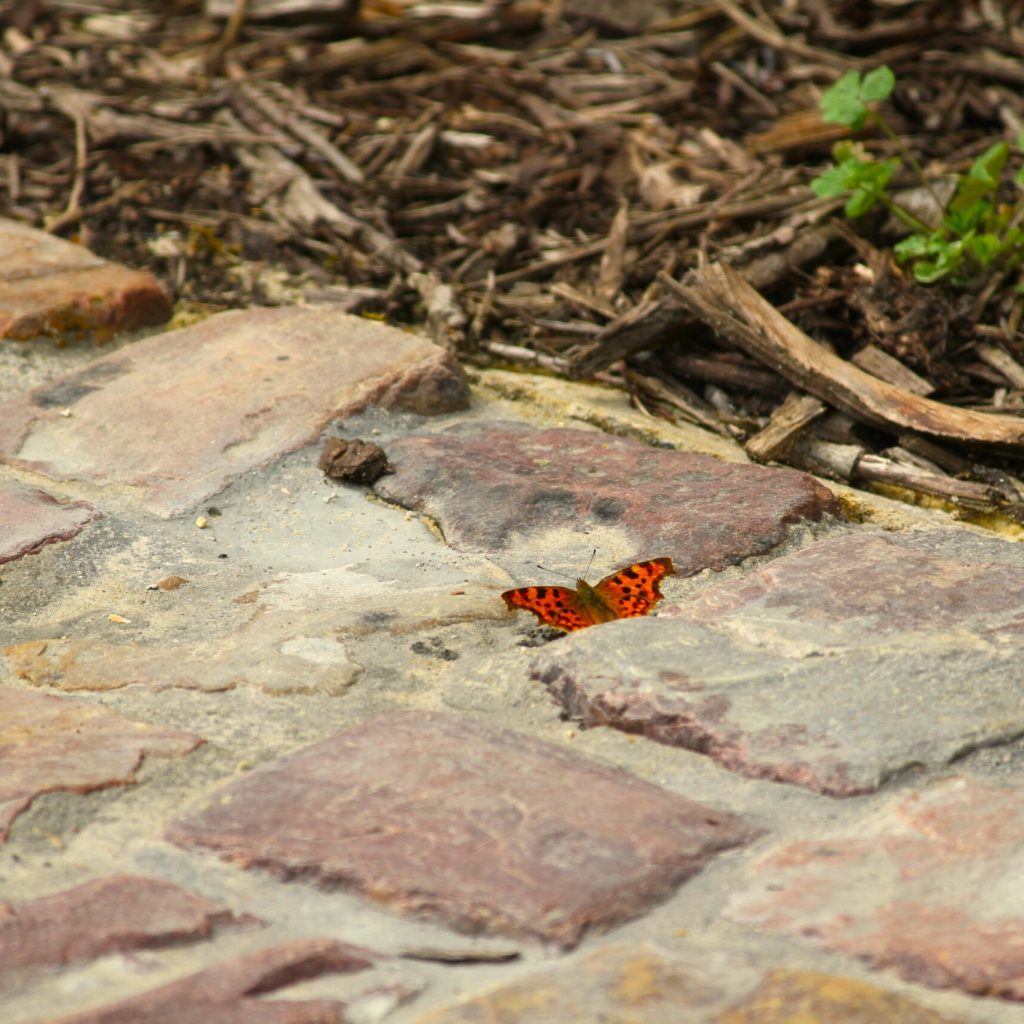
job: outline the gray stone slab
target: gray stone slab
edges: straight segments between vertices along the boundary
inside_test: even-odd
[[[963,752],[1018,736],[1024,729],[1024,691],[1020,684],[1020,644],[1024,627],[1024,569],[1009,560],[982,562],[941,554],[941,538],[932,541],[933,551],[918,550],[870,533],[831,538],[763,565],[744,578],[711,586],[686,604],[663,608],[658,620],[640,619],[602,625],[548,646],[534,659],[533,672],[575,717],[590,725],[609,725],[703,753],[732,770],[840,796],[872,791],[890,777],[912,767],[944,765]]]
[[[504,550],[513,540],[564,526],[582,534],[592,527],[616,527],[627,533],[635,547],[626,557],[671,557],[683,576],[708,567],[719,569],[772,549],[783,540],[788,524],[839,514],[838,504],[827,489],[803,473],[724,462],[707,456],[662,449],[592,431],[568,429],[536,430],[512,424],[488,425],[468,424],[435,434],[400,439],[387,447],[395,473],[379,480],[374,489],[389,500],[427,514],[441,523],[447,542],[462,550]]]
[[[372,321],[323,308],[287,307],[222,313],[193,326],[140,341],[0,405],[0,460],[58,480],[80,480],[125,492],[145,510],[164,517],[188,510],[239,475],[315,440],[328,422],[372,404],[421,412],[448,412],[469,402],[462,370],[447,353],[421,337]]]
[[[956,988],[980,996],[1024,1001],[1024,885],[1020,868],[1024,860],[1024,797],[1018,787],[997,787],[954,777],[924,790],[901,794],[862,816],[808,838],[783,843],[746,868],[725,913],[742,924],[804,937],[881,969],[893,970],[907,980],[938,988]]]
[[[14,221],[0,218],[0,338],[27,339],[46,334],[70,341],[80,335],[102,340],[119,332],[164,323],[171,314],[170,298],[150,272],[130,269],[101,259],[81,246]]]
[[[11,561],[38,550],[46,544],[69,539],[77,534],[90,522],[99,518],[101,514],[85,501],[62,502],[40,489],[27,487],[8,481],[0,481],[0,564]]]
[[[466,930],[497,932],[574,945],[588,929],[603,929],[634,917],[666,898],[717,853],[747,841],[755,833],[739,820],[564,750],[465,716],[430,712],[400,712],[371,720],[262,767],[233,782],[169,825],[166,837],[182,846],[211,848],[238,864],[268,868],[280,875],[353,888],[396,911],[433,916]]]

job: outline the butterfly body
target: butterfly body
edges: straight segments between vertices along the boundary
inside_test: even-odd
[[[645,615],[662,597],[658,584],[662,577],[675,573],[671,558],[658,558],[624,567],[593,585],[579,578],[576,589],[558,586],[525,587],[507,591],[501,594],[510,610],[523,609],[532,612],[544,624],[567,632],[618,619]]]

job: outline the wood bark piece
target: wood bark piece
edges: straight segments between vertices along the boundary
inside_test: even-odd
[[[924,396],[932,394],[935,390],[931,383],[915,373],[894,357],[876,346],[868,345],[853,355],[850,361],[861,369],[878,378],[912,393]]]
[[[960,505],[979,510],[989,510],[1004,504],[1004,496],[996,489],[985,484],[960,480],[924,471],[912,466],[898,463],[871,453],[865,453],[858,460],[854,468],[852,479],[892,485],[941,498],[955,505]]]
[[[656,378],[627,370],[626,380],[630,385],[645,392],[656,401],[667,405],[684,419],[722,436],[732,436],[719,420],[713,408],[688,388],[677,382],[671,387],[665,382]]]
[[[647,301],[630,310],[607,327],[603,336],[593,348],[577,357],[571,365],[571,373],[574,378],[589,377],[629,354],[642,350],[686,329],[694,323],[694,318],[675,306],[669,298]],[[820,259],[831,241],[839,235],[834,225],[822,225],[802,232],[786,249],[753,260],[739,272],[756,288],[766,288],[780,280],[792,269]],[[722,220],[743,215],[738,209],[723,206],[717,211]]]
[[[313,21],[331,19],[341,20],[348,17],[353,17],[358,13],[359,5],[358,0],[248,0],[246,7],[246,17],[254,21],[266,21],[289,18]],[[237,6],[237,0],[207,0],[204,6],[207,17],[214,19],[226,19],[233,15]]]
[[[278,128],[287,131],[323,156],[346,182],[358,184],[365,180],[362,170],[334,145],[329,140],[324,134],[296,115],[294,108],[287,110],[250,82],[238,82],[238,89],[243,96]]]
[[[975,347],[975,352],[981,360],[1001,373],[1015,389],[1024,389],[1024,368],[1012,356],[999,346],[985,342],[979,342]]]
[[[434,341],[451,350],[457,348],[463,338],[466,318],[449,285],[442,283],[433,271],[424,271],[422,262],[389,235],[345,212],[323,195],[311,178],[299,165],[271,146],[258,146],[251,150],[241,147],[236,148],[237,159],[251,172],[254,181],[262,181],[268,195],[265,206],[269,214],[285,223],[309,231],[320,221],[329,225],[344,239],[372,256],[382,259],[397,271],[408,275],[408,282],[419,294],[426,307],[428,326]]]
[[[711,264],[693,273],[694,287],[685,287],[661,272],[659,279],[684,307],[724,337],[787,378],[793,384],[842,409],[859,421],[898,432],[910,430],[963,442],[1019,448],[1024,444],[1024,419],[956,408],[925,398],[878,379],[827,350],[786,319],[733,269],[725,264]]]
[[[792,392],[775,411],[766,427],[746,441],[744,447],[751,459],[758,462],[767,462],[776,458],[788,448],[805,427],[826,412],[825,404],[813,396]]]
[[[598,294],[607,302],[613,301],[623,283],[627,239],[629,228],[629,205],[623,204],[614,217],[606,240],[607,244],[601,259],[597,287]]]
[[[685,378],[694,378],[731,390],[737,389],[755,394],[777,395],[782,398],[790,391],[788,384],[784,379],[745,360],[740,364],[722,359],[668,352],[659,356],[675,375]]]
[[[320,220],[328,224],[343,238],[364,251],[380,258],[400,272],[412,273],[422,269],[422,263],[409,253],[394,239],[370,225],[361,221],[342,210],[323,195],[308,174],[296,163],[271,146],[258,146],[252,149],[238,147],[235,151],[239,162],[250,171],[258,192],[265,192],[268,197],[264,204],[270,216],[281,218],[285,224],[308,231]]]
[[[941,473],[870,453],[859,445],[837,444],[810,437],[798,439],[787,454],[790,463],[819,476],[854,484],[879,483],[937,497],[953,505],[976,510],[989,511],[995,508],[1007,509],[1011,502],[1000,490],[987,484],[956,479]]]
[[[800,437],[791,447],[787,454],[790,463],[816,475],[839,481],[848,482],[853,479],[858,462],[866,450],[861,446],[853,444],[836,443],[813,437]]]
[[[959,475],[968,473],[973,469],[971,460],[938,444],[914,434],[901,434],[898,439],[900,447],[924,458],[938,466],[944,471],[952,475]]]
[[[758,155],[799,150],[823,148],[840,139],[849,137],[852,133],[850,128],[845,125],[830,124],[823,121],[820,112],[816,107],[792,112],[777,118],[768,129],[747,136],[746,142],[751,152]]]

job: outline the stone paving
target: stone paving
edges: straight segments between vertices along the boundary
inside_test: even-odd
[[[504,373],[467,371],[418,334],[317,306],[232,311],[160,331],[171,309],[155,280],[18,225],[0,222],[0,331],[5,332],[0,417],[0,1021],[27,1022],[555,1022],[1024,1024],[1024,548],[949,519],[781,469],[754,466],[719,437],[646,419],[605,390]],[[635,559],[673,558],[656,614],[560,635],[504,608],[502,589],[578,576],[596,550],[594,577]],[[356,438],[382,445],[394,470],[369,487],[329,481],[316,466],[324,437]]]

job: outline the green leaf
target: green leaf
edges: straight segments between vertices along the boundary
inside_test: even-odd
[[[867,213],[877,203],[879,196],[877,191],[870,189],[858,187],[844,206],[844,213],[851,219],[855,219]]]
[[[914,263],[913,272],[916,279],[923,283],[932,283],[958,270],[962,263],[962,250],[958,243],[945,244],[938,252],[936,260],[920,260]]]
[[[1024,186],[1024,168],[1021,168],[1014,176],[1013,180],[1015,184],[1019,185]]]
[[[950,205],[950,210],[962,210],[990,196],[999,186],[1002,172],[1010,152],[1009,145],[1005,142],[1000,142],[993,145],[974,161],[967,175],[961,177],[953,200]],[[974,223],[981,222],[979,216]]]
[[[868,164],[861,169],[860,175],[864,187],[869,187],[879,194],[884,191],[899,164],[898,160],[892,159],[886,161]]]
[[[826,198],[838,196],[849,190],[856,182],[850,180],[850,173],[846,165],[829,168],[810,182],[810,186],[815,195],[821,198]]]
[[[859,72],[852,70],[847,72],[823,94],[819,105],[824,121],[831,123],[839,123],[855,129],[862,127],[870,112],[868,103],[887,98],[894,88],[895,76],[886,65],[874,69],[862,78]]]
[[[920,234],[913,234],[897,242],[893,247],[894,254],[900,262],[930,254],[934,252],[932,239]]]
[[[976,236],[965,241],[964,246],[968,253],[983,267],[987,267],[999,256],[1002,247],[999,239],[996,235],[986,233]]]
[[[851,160],[842,165],[839,169],[845,172],[845,188],[853,191],[844,208],[844,213],[853,220],[865,214],[878,202],[891,178],[898,161],[870,162],[855,161]]]
[[[819,104],[823,120],[830,123],[838,123],[854,128],[861,127],[869,111],[860,96],[861,78],[859,72],[852,70],[846,73],[823,94]]]
[[[922,283],[931,283],[956,271],[963,263],[963,251],[961,243],[946,240],[939,231],[927,236],[917,234],[909,236],[894,246],[894,252],[900,262],[913,261],[913,273],[916,279]]]
[[[888,66],[882,65],[867,73],[863,80],[859,93],[861,99],[866,102],[881,100],[888,98],[892,93],[895,83],[895,75]]]
[[[944,224],[952,234],[963,236],[976,229],[984,221],[991,210],[991,204],[984,200],[979,199],[970,204],[962,203],[954,203],[944,219]]]
[[[836,141],[832,148],[832,158],[836,164],[841,164],[851,160],[855,160],[859,162],[866,162],[862,159],[865,154],[864,147],[855,141],[848,139]]]
[[[929,261],[921,260],[914,264],[913,271],[914,276],[920,283],[929,284],[945,276],[946,271],[939,269],[936,263]]]
[[[1004,167],[1009,155],[1009,145],[1004,141],[993,145],[974,161],[968,175],[970,179],[986,183],[992,189],[997,187]]]

